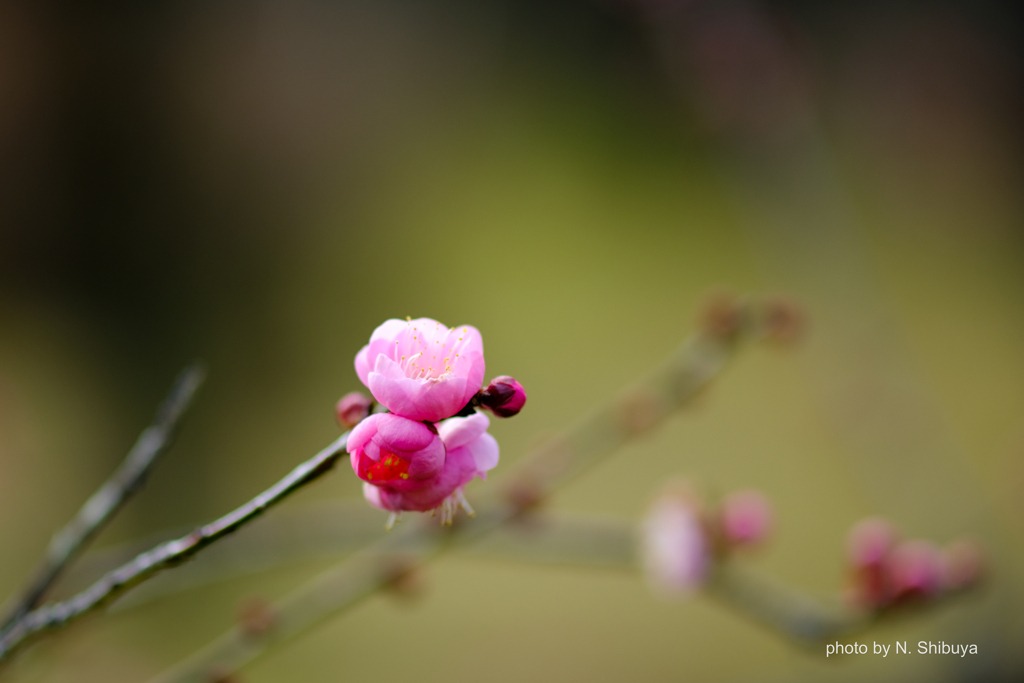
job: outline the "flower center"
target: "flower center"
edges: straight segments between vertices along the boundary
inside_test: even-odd
[[[435,329],[421,328],[410,323],[402,339],[395,340],[396,348],[394,358],[409,378],[420,380],[435,380],[452,371],[452,366],[460,354],[455,352],[459,342],[463,341],[463,337],[457,335],[456,330],[447,328],[439,323],[435,323]],[[466,333],[465,327],[462,334]]]
[[[398,478],[405,479],[409,479],[408,470],[410,462],[386,451],[381,451],[381,456],[380,460],[367,469],[367,479],[373,481],[383,481],[392,480]]]

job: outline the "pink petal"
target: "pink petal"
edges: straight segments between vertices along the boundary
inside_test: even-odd
[[[364,346],[357,354],[355,360],[355,368],[357,375],[364,386],[368,386],[368,376],[372,367],[368,358],[368,354],[369,346]]]
[[[377,508],[383,510],[392,511],[389,507],[385,506],[384,502],[382,501],[381,490],[377,487],[367,482],[364,482],[363,487],[364,498],[372,505]]]
[[[485,433],[476,440],[467,446],[473,456],[478,474],[482,479],[486,479],[486,473],[497,465],[499,460],[499,448],[497,442],[492,435]]]
[[[424,423],[394,415],[380,414],[367,419],[376,418],[377,438],[373,440],[384,449],[392,451],[398,450],[408,452],[417,451],[428,447],[437,437]]]
[[[476,413],[467,417],[457,417],[446,420],[437,425],[439,436],[449,449],[464,446],[475,440],[485,433],[489,426],[489,419],[483,413]]]

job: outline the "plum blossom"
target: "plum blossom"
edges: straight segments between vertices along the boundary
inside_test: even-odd
[[[386,485],[400,489],[415,488],[441,471],[446,461],[444,444],[436,431],[426,424],[391,414],[376,414],[365,419],[354,428],[348,439],[347,448],[353,469],[360,478],[372,484]]]
[[[482,339],[479,332],[472,326],[447,327],[429,317],[404,321],[393,319],[386,321],[372,333],[369,344],[359,351],[355,360],[355,368],[360,380],[366,385],[375,399],[393,413],[413,420],[436,422],[453,416],[466,406],[481,388],[485,370]]]
[[[657,588],[668,595],[679,595],[691,592],[702,584],[709,572],[712,560],[710,548],[702,520],[699,505],[689,496],[670,491],[655,501],[643,524],[642,533],[642,556],[649,580]]]
[[[364,483],[364,496],[375,507],[397,514],[403,511],[441,511],[442,523],[451,523],[456,508],[461,506],[468,513],[473,513],[463,494],[463,487],[475,477],[485,478],[488,471],[498,465],[499,449],[496,440],[486,431],[490,420],[479,412],[470,416],[452,418],[437,424],[435,433],[431,426],[396,415],[382,414],[369,417],[353,430],[348,445],[353,468]]]

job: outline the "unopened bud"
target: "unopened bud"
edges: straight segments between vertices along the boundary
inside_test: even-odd
[[[527,397],[525,391],[520,383],[510,376],[500,376],[492,380],[490,384],[479,392],[478,397],[479,405],[489,409],[498,417],[506,418],[514,416],[520,412],[525,404]]]
[[[242,633],[251,638],[259,638],[269,633],[277,623],[277,614],[272,604],[264,598],[253,597],[243,602],[238,611],[238,625]]]
[[[705,333],[721,342],[729,342],[734,340],[744,325],[745,309],[740,300],[734,295],[724,292],[714,292],[707,296],[698,313],[698,323]]]
[[[526,472],[514,477],[506,485],[503,492],[506,500],[515,512],[517,517],[521,520],[529,513],[534,511],[543,503],[544,495],[544,489],[538,478]]]
[[[805,335],[807,324],[805,310],[793,299],[780,295],[776,295],[763,300],[760,323],[762,333],[768,341],[785,346],[795,344]]]
[[[930,597],[942,589],[944,582],[944,558],[938,547],[933,543],[922,540],[914,540],[899,544],[892,552],[889,561],[889,575],[896,600],[917,597]]]
[[[849,533],[847,539],[847,556],[851,571],[852,584],[850,594],[852,601],[862,607],[877,609],[887,605],[892,599],[894,591],[890,574],[888,560],[898,540],[898,534],[894,526],[883,518],[868,518],[856,524]]]
[[[405,599],[411,599],[421,597],[425,592],[427,587],[423,570],[417,565],[413,559],[405,557],[394,557],[388,559],[382,569],[384,580],[384,586],[396,596]]]
[[[886,520],[881,518],[868,518],[856,524],[849,533],[847,539],[847,551],[850,564],[855,568],[862,568],[880,564],[894,546],[898,538],[898,534],[894,526]]]
[[[949,544],[944,550],[945,570],[945,578],[947,587],[954,590],[965,588],[979,580],[984,572],[984,558],[982,550],[974,541],[967,539],[960,539]]]
[[[772,525],[773,517],[771,505],[767,498],[758,491],[749,490],[731,493],[723,500],[721,508],[721,529],[726,541],[737,546],[752,546],[761,542],[769,535]]]
[[[347,429],[351,429],[371,413],[372,399],[359,392],[351,392],[340,399],[336,407],[336,416],[340,425]]]
[[[205,680],[209,683],[241,683],[241,679],[229,669],[221,665],[216,665],[205,672]]]

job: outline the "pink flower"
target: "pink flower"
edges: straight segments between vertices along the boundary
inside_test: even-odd
[[[727,541],[734,545],[756,545],[766,538],[772,526],[772,508],[766,497],[759,492],[750,490],[732,493],[723,500],[721,511],[722,531]]]
[[[407,321],[388,320],[374,331],[368,344],[356,355],[355,368],[360,379],[369,389],[375,399],[395,414],[418,421],[436,422],[454,415],[467,405],[481,387],[485,371],[482,340],[478,331],[469,325],[450,329],[438,322],[427,318]]]
[[[700,586],[707,576],[711,562],[711,554],[697,504],[687,496],[669,492],[655,502],[643,524],[642,547],[642,557],[649,579],[655,587],[668,594],[685,594]]]
[[[406,465],[401,461],[405,458],[388,449],[394,445],[377,431],[376,440],[363,438],[359,432],[366,424],[384,416],[430,430],[426,425],[394,415],[373,415],[359,425],[348,440],[354,470],[364,481],[364,495],[369,502],[378,508],[392,512],[441,510],[442,522],[450,523],[456,507],[461,505],[467,512],[473,513],[463,495],[463,487],[475,477],[485,478],[488,471],[497,465],[499,457],[498,443],[486,431],[490,422],[484,414],[475,413],[469,417],[449,419],[437,425],[437,443],[443,446],[442,465],[427,476],[414,478],[412,464]],[[373,453],[364,443],[378,446],[381,456],[374,458]],[[364,465],[364,459],[372,460],[377,469]],[[402,470],[410,474],[406,479],[401,476]],[[376,472],[397,476],[381,477]],[[388,461],[387,454],[393,454],[394,460]],[[421,442],[413,443],[410,439],[409,445],[418,446]]]
[[[360,478],[375,485],[385,485],[399,489],[409,489],[418,487],[441,471],[446,461],[445,446],[435,430],[423,423],[392,414],[376,414],[365,419],[352,430],[347,443],[347,448],[353,469]]]

